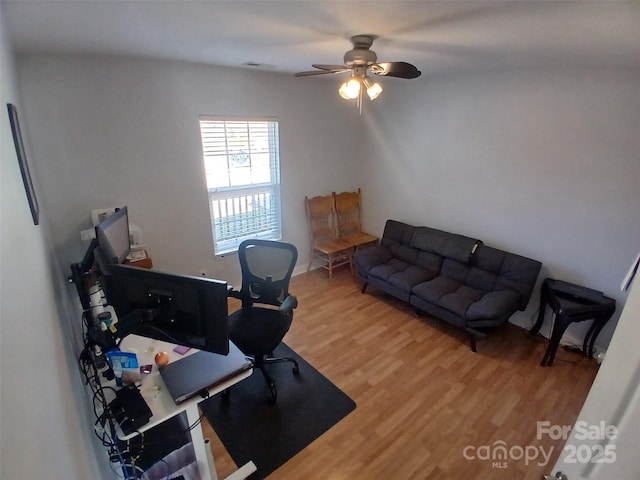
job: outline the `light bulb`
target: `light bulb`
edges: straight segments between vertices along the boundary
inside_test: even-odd
[[[381,94],[383,90],[382,86],[378,83],[373,81],[368,77],[364,77],[364,84],[367,89],[367,93],[371,101],[377,98]]]
[[[358,97],[360,90],[360,79],[353,77],[347,81],[348,82],[343,83],[339,90],[340,96],[345,99],[354,99]]]
[[[346,82],[344,83],[343,83],[339,89],[339,94],[342,98],[346,100],[350,100],[351,99],[348,95],[347,93],[348,91]]]

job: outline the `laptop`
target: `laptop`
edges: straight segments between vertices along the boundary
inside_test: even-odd
[[[179,404],[191,398],[200,393],[218,385],[231,378],[253,367],[252,363],[233,343],[229,341],[229,354],[225,356],[204,351],[199,351],[168,364],[160,369],[160,373],[175,403]]]

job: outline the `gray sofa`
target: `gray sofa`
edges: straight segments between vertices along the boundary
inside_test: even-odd
[[[470,334],[471,349],[476,352],[476,338],[484,337],[486,329],[502,325],[515,312],[526,308],[542,264],[535,260],[487,246],[479,240],[422,226],[418,227],[388,219],[379,245],[356,252],[354,259],[358,277],[364,282],[362,293],[371,285],[412,305],[420,312],[424,312],[465,330]]]

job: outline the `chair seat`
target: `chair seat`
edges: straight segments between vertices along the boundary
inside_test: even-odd
[[[344,240],[338,239],[324,239],[326,240],[318,241],[314,242],[314,248],[327,255],[331,255],[345,251],[350,250],[352,246],[352,244]]]
[[[270,354],[280,342],[290,327],[292,317],[281,313],[275,309],[254,306],[250,308],[242,308],[229,315],[229,328],[230,338],[237,347],[246,355],[261,356]]]
[[[340,237],[345,241],[356,247],[362,246],[375,243],[378,241],[378,237],[364,232],[355,232]]]
[[[311,254],[311,259],[318,257],[323,258],[324,262],[321,267],[329,271],[329,282],[331,282],[333,274],[333,269],[348,264],[353,275],[352,257],[353,251],[353,245],[341,239],[326,239],[326,240],[314,242]],[[310,269],[312,260],[309,261],[308,270]]]

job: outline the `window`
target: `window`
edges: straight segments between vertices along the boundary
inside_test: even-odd
[[[278,132],[278,123],[274,120],[232,120],[213,117],[200,117],[200,124],[204,163],[207,185],[214,242],[214,254],[219,255],[236,251],[240,243],[247,238],[255,238],[281,240],[280,185]]]

